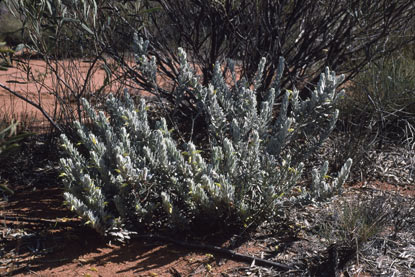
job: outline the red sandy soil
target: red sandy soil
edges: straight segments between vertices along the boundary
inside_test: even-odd
[[[170,276],[216,276],[246,264],[224,259],[219,255],[195,251],[170,244],[154,241],[147,241],[133,240],[123,245],[109,243],[103,239],[93,230],[83,226],[62,204],[62,191],[52,187],[48,187],[33,191],[23,187],[16,189],[16,193],[7,204],[7,210],[3,210],[1,216],[19,217],[22,221],[1,221],[5,224],[23,232],[38,234],[36,239],[22,240],[17,241],[18,247],[14,244],[18,252],[5,257],[12,260],[10,266],[5,269],[0,269],[0,275],[18,269],[22,269],[15,272],[14,276]],[[248,243],[237,250],[241,252],[255,254],[255,249]],[[39,220],[44,222],[25,222],[24,219]],[[58,223],[44,224],[49,220],[57,221]],[[75,226],[79,223],[80,227],[67,226],[68,222]],[[33,250],[37,247],[42,250],[37,253]],[[11,266],[14,261],[15,265]]]
[[[51,115],[55,106],[55,97],[50,93],[58,89],[63,89],[58,87],[55,76],[46,65],[44,61],[36,60],[28,60],[23,62],[29,67],[30,66],[33,74],[33,78],[39,79],[39,82],[32,81],[28,81],[26,72],[19,66],[19,68],[13,67],[5,71],[0,74],[0,83],[8,87],[12,90],[40,105]],[[18,119],[23,120],[29,118],[39,121],[45,121],[40,111],[28,103],[14,96],[9,92],[4,89],[0,89],[0,111],[7,115],[12,115]],[[81,78],[85,78],[89,65],[88,63],[80,61],[61,61],[55,66],[61,71],[64,66],[69,71],[67,75],[62,77],[71,85],[82,85]],[[105,74],[94,74],[95,78],[93,84],[97,85],[98,81],[102,84]]]
[[[52,61],[52,64],[48,65],[43,60],[20,60],[20,62],[15,62],[12,67],[5,71],[0,71],[0,83],[40,106],[52,117],[60,108],[58,104],[56,95],[62,98],[72,101],[75,93],[83,92],[81,97],[87,97],[102,87],[107,76],[102,61],[94,63],[90,60],[68,60]],[[47,126],[48,122],[39,109],[17,97],[5,89],[0,87],[0,120],[5,119],[9,121],[13,118],[18,120],[30,127],[36,126],[37,127]],[[108,58],[107,65],[115,74],[108,78],[109,82],[103,91],[105,93],[122,91],[123,87],[117,78],[120,74],[120,70],[117,70]],[[26,72],[30,66],[30,75]],[[131,86],[134,83],[124,82]],[[141,95],[147,93],[140,91]],[[62,79],[57,81],[57,76]],[[53,70],[59,73],[58,76]]]

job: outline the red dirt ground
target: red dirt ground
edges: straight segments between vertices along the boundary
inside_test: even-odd
[[[19,64],[15,61],[14,66],[6,71],[0,71],[0,83],[40,106],[51,116],[60,108],[56,101],[56,95],[67,100],[68,96],[71,102],[74,94],[81,92],[86,83],[86,89],[82,92],[82,97],[88,97],[91,91],[96,91],[103,85],[107,77],[103,62],[99,61],[94,64],[88,60],[65,60],[53,61],[48,66],[44,61],[38,60],[20,60]],[[0,121],[4,117],[9,120],[13,117],[25,124],[28,128],[35,126],[41,128],[49,124],[41,112],[37,108],[0,87],[0,117]],[[104,93],[121,91],[124,87],[118,79],[120,72],[108,58],[106,66],[111,69],[113,73],[108,80],[109,84],[105,85]],[[123,81],[123,84],[135,86],[131,83]],[[57,79],[57,75],[53,70],[59,73],[60,82]],[[158,81],[162,84],[166,84],[159,78]],[[143,91],[139,91],[143,95],[148,95]],[[30,73],[29,75],[26,68],[30,68]],[[68,90],[69,86],[73,91]],[[27,76],[30,76],[29,82]]]
[[[12,242],[21,245],[9,245],[16,248],[19,253],[14,253],[10,266],[0,271],[4,274],[13,270],[22,269],[15,272],[14,276],[137,276],[181,276],[215,276],[246,264],[224,259],[220,256],[207,253],[199,252],[169,244],[157,242],[134,240],[124,245],[109,243],[103,239],[94,231],[86,227],[72,227],[81,223],[62,205],[62,191],[51,187],[47,187],[37,190],[29,189],[22,187],[16,189],[16,193],[9,201],[1,213],[1,217],[19,217],[20,221],[1,220],[4,224],[22,232],[38,234],[36,239],[23,239]],[[255,249],[248,243],[237,250],[241,252],[255,254]],[[39,220],[43,222],[25,222],[24,219]],[[36,248],[42,249],[37,253],[32,250]],[[59,222],[47,224],[47,220]],[[12,262],[19,262],[13,267]]]

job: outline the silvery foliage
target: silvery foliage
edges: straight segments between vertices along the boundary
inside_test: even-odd
[[[78,148],[63,134],[61,143],[69,156],[60,160],[63,180],[66,188],[65,197],[67,204],[100,232],[123,238],[128,237],[128,230],[138,229],[142,225],[157,227],[184,228],[203,216],[208,223],[232,219],[237,226],[248,226],[258,224],[281,211],[280,205],[287,199],[291,202],[324,200],[339,192],[349,173],[351,160],[347,161],[336,178],[327,177],[328,163],[324,163],[320,170],[314,169],[311,189],[301,188],[293,190],[302,174],[305,160],[327,137],[333,129],[339,112],[332,105],[344,94],[335,92],[336,87],[343,79],[327,69],[322,75],[317,87],[310,99],[304,100],[299,99],[297,90],[281,92],[279,88],[279,82],[283,69],[283,59],[280,60],[279,71],[265,101],[258,103],[256,97],[265,63],[264,58],[259,65],[257,77],[251,86],[244,80],[237,80],[233,69],[234,65],[229,61],[232,82],[224,81],[220,63],[216,64],[211,84],[205,87],[200,84],[187,62],[186,53],[179,48],[180,71],[179,84],[173,93],[178,97],[185,93],[194,93],[198,106],[205,116],[209,127],[209,151],[203,154],[191,140],[183,146],[179,146],[163,118],[152,127],[147,117],[147,105],[143,99],[137,107],[126,91],[123,100],[109,95],[105,111],[96,112],[87,101],[83,99],[83,106],[94,126],[89,129],[76,122],[80,144],[87,150],[87,154],[81,154]],[[148,43],[135,37],[137,66],[155,85],[156,67],[154,58],[148,58],[146,54]],[[281,93],[283,98],[280,104],[273,102]]]

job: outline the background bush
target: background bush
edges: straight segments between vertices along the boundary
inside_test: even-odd
[[[189,127],[199,112],[194,94],[185,94],[177,98],[173,91],[178,84],[179,60],[175,52],[179,45],[188,53],[190,63],[200,77],[202,84],[207,85],[212,79],[215,61],[220,61],[222,65],[227,57],[236,60],[235,70],[249,82],[253,82],[257,67],[262,57],[268,58],[262,78],[264,88],[270,88],[277,69],[279,56],[285,57],[288,68],[284,71],[281,81],[281,87],[290,88],[295,84],[301,90],[300,97],[308,97],[319,79],[319,75],[327,65],[337,72],[346,74],[345,81],[351,79],[369,63],[379,59],[414,40],[413,32],[415,5],[411,0],[373,1],[352,0],[320,1],[317,6],[315,1],[233,0],[214,1],[186,0],[162,1],[104,1],[91,0],[75,1],[71,0],[59,1],[45,0],[39,1],[27,0],[23,1],[7,0],[10,7],[22,20],[31,39],[29,45],[31,50],[46,59],[70,57],[82,57],[95,62],[102,61],[109,80],[124,80],[124,85],[132,87],[132,94],[141,89],[162,98],[171,104],[165,114],[170,123],[180,121]],[[146,76],[133,68],[129,54],[132,34],[136,32],[150,40],[149,51],[155,57],[160,70],[159,76],[168,84],[156,88]],[[79,106],[81,97],[88,98],[95,94],[87,90],[101,91],[108,83],[100,87],[88,87],[90,77],[66,86],[65,81],[60,85],[68,91],[69,96],[56,95],[58,103],[67,108],[61,117],[69,117],[72,121],[74,113],[79,119],[80,109],[72,110],[68,104],[70,100]],[[258,101],[265,101],[266,95],[258,94]],[[100,95],[93,101],[104,101]],[[73,89],[79,83],[86,84]]]
[[[44,0],[39,1],[27,0],[20,1],[14,0],[2,1],[22,24],[25,34],[23,42],[25,46],[25,55],[14,58],[14,66],[18,68],[24,78],[16,81],[34,84],[38,91],[25,91],[7,90],[12,94],[29,103],[41,111],[55,131],[69,133],[73,131],[70,127],[73,120],[82,119],[80,98],[86,98],[93,102],[101,102],[110,88],[115,94],[123,80],[122,74],[115,75],[120,72],[119,63],[108,58],[108,54],[116,51],[123,57],[125,50],[131,43],[131,32],[139,28],[140,22],[135,19],[140,10],[140,1],[78,1],[66,0],[62,1]],[[40,72],[31,65],[30,57],[45,61],[45,68]],[[54,99],[53,103],[41,103],[45,94],[51,95]],[[97,83],[96,76],[104,80]]]
[[[14,148],[18,147],[18,142],[22,140],[30,134],[18,130],[18,127],[19,123],[14,121],[10,122],[12,123],[5,125],[2,121],[0,124],[0,153],[1,157],[8,155]]]
[[[58,1],[48,0],[24,0],[22,1],[12,0],[3,1],[8,5],[9,9],[22,23],[24,29],[29,35],[28,40],[24,41],[31,50],[43,57],[47,55],[62,58],[85,57],[94,57],[105,51],[111,52],[114,49],[122,51],[131,44],[127,40],[132,38],[132,32],[140,27],[142,23],[135,19],[140,13],[140,1],[110,1],[106,0],[102,1],[88,0],[79,1],[69,0]],[[98,36],[100,40],[95,40]]]
[[[19,143],[25,138],[31,134],[21,132],[18,128],[19,123],[14,121],[10,123],[5,123],[4,121],[0,123],[0,164],[5,165],[11,158],[13,154],[13,150],[19,147]],[[0,192],[3,198],[7,199],[7,195],[11,195],[15,192],[7,186],[7,182],[2,180],[0,175]]]
[[[346,124],[360,126],[354,129],[364,129],[366,133],[369,133],[372,139],[377,142],[378,147],[391,142],[400,144],[405,142],[410,148],[414,148],[415,127],[415,60],[407,50],[397,54],[383,58],[366,66],[364,71],[355,77],[349,89],[351,95],[346,100],[343,106]]]
[[[174,83],[178,75],[177,66],[179,62],[174,50],[179,46],[184,48],[195,68],[199,68],[202,81],[205,85],[211,81],[215,62],[231,58],[237,61],[237,69],[247,80],[252,81],[255,76],[257,65],[262,57],[267,57],[267,62],[265,66],[262,85],[268,89],[276,73],[279,56],[285,57],[288,68],[283,74],[281,83],[282,87],[288,88],[294,85],[302,89],[301,96],[309,96],[309,92],[318,81],[320,72],[327,66],[338,72],[346,74],[346,81],[352,78],[368,64],[401,47],[415,38],[410,32],[415,13],[415,5],[413,1],[405,0],[383,1],[340,0],[332,1],[287,1],[260,0],[256,1],[233,0],[215,1],[187,0],[175,0],[173,1],[145,1],[144,5],[149,9],[158,8],[155,12],[142,15],[146,23],[140,33],[152,42],[150,46],[151,53],[157,57],[157,61],[163,74]],[[187,95],[178,101],[170,90],[158,90],[155,94],[160,94],[175,105],[179,102],[184,113],[188,115],[197,108],[191,105],[193,95]],[[149,86],[139,72],[131,72],[140,85]],[[262,101],[266,95],[258,95]]]

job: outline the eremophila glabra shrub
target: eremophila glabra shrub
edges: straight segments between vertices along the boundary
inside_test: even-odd
[[[208,86],[201,85],[188,65],[185,52],[179,48],[180,74],[175,94],[194,93],[198,108],[204,116],[208,127],[208,153],[202,153],[191,140],[180,146],[163,118],[154,124],[149,120],[147,112],[148,107],[144,99],[136,106],[127,92],[121,100],[110,95],[106,103],[105,110],[96,112],[87,101],[83,100],[83,107],[93,123],[93,128],[88,128],[76,122],[79,140],[72,142],[62,134],[62,144],[68,156],[60,161],[66,191],[65,198],[68,205],[86,220],[99,232],[125,238],[130,231],[138,231],[146,228],[183,230],[202,223],[213,226],[242,227],[255,226],[281,212],[282,201],[306,201],[323,200],[339,192],[348,175],[352,161],[348,160],[336,178],[327,178],[328,164],[324,163],[322,169],[313,171],[312,185],[300,189],[301,193],[292,194],[293,187],[297,185],[308,156],[314,152],[328,136],[335,126],[338,112],[333,106],[343,93],[336,93],[336,86],[344,79],[328,69],[321,75],[320,81],[309,99],[303,100],[299,99],[297,90],[280,90],[279,84],[284,62],[281,58],[278,73],[265,101],[258,103],[256,99],[266,59],[259,64],[257,78],[251,86],[233,75],[233,82],[225,82],[219,62],[215,67],[214,77]],[[154,58],[148,58],[145,41],[135,38],[137,67],[156,83],[156,64]],[[88,150],[81,154],[77,144]],[[281,102],[274,102],[277,96],[282,96]]]

